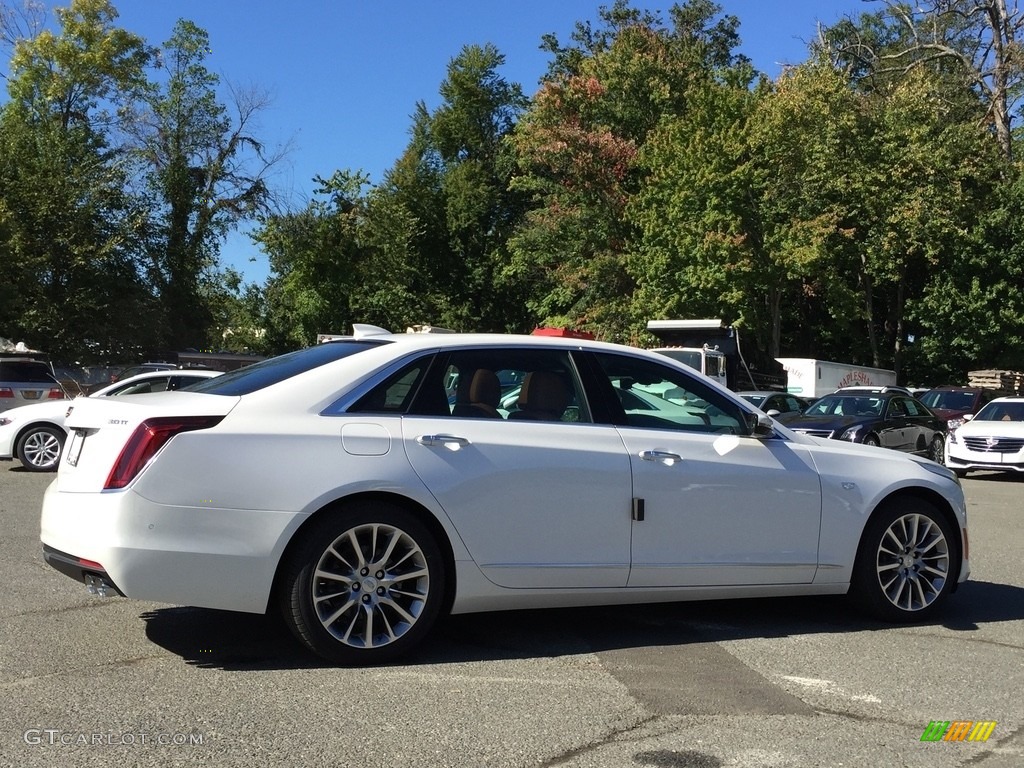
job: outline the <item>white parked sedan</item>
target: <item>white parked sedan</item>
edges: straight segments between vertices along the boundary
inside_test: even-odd
[[[946,439],[945,465],[963,476],[970,470],[991,470],[1024,473],[1024,397],[1002,397],[990,401],[974,416],[966,415],[964,424],[949,432]]]
[[[396,334],[360,325],[354,335],[258,363],[171,395],[77,400],[66,421],[72,433],[42,507],[41,536],[45,561],[100,594],[245,612],[280,611],[298,639],[319,655],[341,664],[379,663],[414,649],[441,613],[762,596],[854,593],[874,614],[896,621],[930,618],[969,573],[965,501],[955,473],[930,461],[878,448],[797,435],[691,369],[662,355],[607,343],[539,336]],[[671,391],[687,408],[626,409],[619,391]],[[503,414],[498,408],[502,381],[522,381],[519,395]]]
[[[8,410],[0,414],[0,460],[18,459],[26,470],[33,471],[54,471],[67,435],[64,424],[66,411],[73,402],[65,399],[47,401]],[[195,370],[173,370],[144,373],[109,385],[93,393],[88,397],[104,397],[176,390],[203,379],[219,375],[219,371]]]

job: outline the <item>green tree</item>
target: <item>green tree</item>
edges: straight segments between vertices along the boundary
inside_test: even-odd
[[[265,320],[266,346],[278,352],[305,346],[314,342],[319,332],[344,332],[357,319],[352,313],[352,293],[362,274],[360,267],[366,255],[359,233],[364,217],[366,176],[337,171],[330,179],[317,178],[318,185],[314,198],[304,209],[290,213],[265,216],[253,237],[268,256],[272,275],[265,288],[266,312]],[[388,275],[379,275],[378,279],[388,280]]]
[[[511,241],[512,265],[532,287],[529,308],[543,322],[593,330],[610,339],[636,340],[646,306],[632,301],[637,279],[649,273],[636,224],[625,214],[631,198],[642,189],[651,168],[636,160],[652,132],[663,122],[684,115],[707,84],[750,72],[748,62],[732,53],[738,38],[736,17],[719,17],[720,8],[707,0],[693,0],[669,10],[670,26],[663,25],[659,15],[638,11],[622,1],[600,11],[600,27],[578,24],[571,44],[564,47],[549,36],[545,47],[555,55],[546,80],[518,127],[514,139],[521,171],[512,185],[532,196],[533,208]]]
[[[824,31],[815,47],[819,53],[846,67],[861,82],[889,81],[900,78],[922,68],[960,84],[984,103],[985,122],[990,125],[1006,158],[1012,158],[1013,121],[1024,86],[1024,62],[1020,38],[1024,28],[1024,15],[1016,0],[921,0],[911,3],[894,0],[882,0],[882,11],[861,16],[859,20],[849,18]]]
[[[398,250],[390,249],[387,260],[400,253],[408,257],[415,281],[403,285],[403,292],[419,292],[427,299],[420,308],[426,315],[408,320],[478,331],[523,330],[527,322],[524,310],[525,294],[514,273],[504,270],[508,260],[506,242],[525,211],[526,197],[508,188],[516,166],[506,139],[527,103],[519,85],[507,82],[498,72],[505,59],[493,45],[467,46],[449,62],[446,78],[438,88],[443,103],[432,112],[421,102],[414,113],[410,144],[376,191],[369,228],[380,247],[384,230],[397,235]],[[413,221],[419,232],[412,236]]]
[[[0,276],[5,295],[0,314],[5,333],[50,351],[59,358],[84,360],[126,354],[139,346],[149,310],[148,298],[137,276],[136,230],[139,219],[131,200],[126,196],[123,157],[110,142],[119,109],[141,88],[147,53],[142,40],[114,26],[117,11],[105,0],[73,0],[69,8],[57,9],[58,31],[40,30],[34,37],[16,39],[8,77],[9,100],[0,109]],[[125,327],[124,316],[135,317],[138,322]]]
[[[222,329],[213,328],[212,308],[206,299],[221,277],[217,269],[220,243],[230,229],[267,211],[273,199],[266,177],[284,154],[283,150],[269,151],[252,133],[253,122],[269,102],[261,92],[230,89],[231,109],[220,102],[217,92],[219,80],[203,63],[210,49],[207,33],[190,21],[180,20],[156,57],[160,82],[151,83],[131,121],[134,149],[149,213],[144,238],[148,256],[147,273],[162,306],[162,346],[172,349],[199,348],[216,342]]]

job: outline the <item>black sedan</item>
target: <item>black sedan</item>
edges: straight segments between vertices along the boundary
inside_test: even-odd
[[[792,430],[810,435],[884,447],[925,456],[939,463],[943,461],[946,424],[915,398],[897,391],[841,391],[822,397],[800,414],[782,414],[776,419]]]
[[[811,401],[790,393],[771,391],[744,391],[737,394],[767,414],[774,416],[802,411],[807,408]]]

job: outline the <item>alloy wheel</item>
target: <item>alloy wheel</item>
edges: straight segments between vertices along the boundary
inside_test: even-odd
[[[928,607],[939,597],[948,580],[951,563],[950,548],[946,535],[936,522],[928,516],[916,513],[909,513],[896,518],[883,533],[876,554],[876,574],[883,593],[888,601],[899,610],[909,612],[918,611]]]
[[[430,578],[426,555],[415,539],[397,526],[378,523],[370,523],[351,528],[340,535],[324,550],[312,573],[311,597],[316,615],[324,629],[339,642],[349,647],[365,649],[379,648],[394,642],[410,631],[420,617],[429,596]]]

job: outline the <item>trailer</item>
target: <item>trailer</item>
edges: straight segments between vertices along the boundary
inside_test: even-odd
[[[788,392],[807,398],[814,399],[823,396],[843,387],[854,386],[888,386],[897,384],[895,371],[837,362],[803,358],[776,358],[786,371]]]

